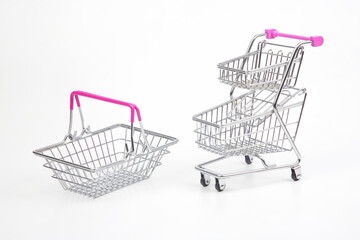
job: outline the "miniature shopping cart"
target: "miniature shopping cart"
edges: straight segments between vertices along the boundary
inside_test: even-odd
[[[151,131],[144,130],[142,123],[139,109],[136,105],[80,91],[75,91],[71,93],[70,104],[70,120],[68,132],[62,142],[35,150],[34,154],[43,158],[46,160],[44,167],[51,169],[53,173],[53,178],[58,179],[64,189],[83,194],[92,197],[97,197],[129,185],[146,179],[150,177],[156,167],[160,165],[160,161],[165,154],[169,153],[168,147],[177,143],[178,139]],[[85,128],[83,115],[80,106],[79,96],[82,96],[130,107],[131,111],[131,125],[118,124],[95,131],[90,131],[90,127]],[[75,97],[80,115],[82,127],[82,131],[80,135],[76,137],[76,132],[72,133],[73,112],[74,98]],[[135,111],[138,118],[140,128],[134,127]]]
[[[224,83],[232,86],[230,93],[230,100],[210,109],[195,115],[193,119],[196,123],[197,144],[201,148],[219,155],[217,159],[197,165],[196,169],[200,171],[201,175],[200,183],[205,187],[209,185],[211,176],[215,178],[215,188],[219,191],[223,191],[226,187],[224,179],[244,174],[290,167],[292,180],[297,181],[301,178],[300,154],[295,144],[295,140],[298,130],[306,98],[306,90],[295,88],[304,54],[304,45],[310,43],[315,47],[323,45],[323,40],[322,36],[305,37],[280,33],[274,29],[267,29],[265,33],[256,35],[251,41],[245,55],[220,63],[218,67],[220,71],[219,80]],[[263,167],[227,173],[223,173],[206,167],[229,157],[243,155],[247,164],[251,164],[255,158],[259,159]],[[278,153],[292,150],[296,156],[296,161],[291,163],[277,165],[268,163],[260,154]],[[273,39],[277,37],[285,37],[303,40],[294,46],[290,46],[259,39],[264,36],[268,39]],[[235,98],[233,96],[235,88],[249,89],[247,93]]]

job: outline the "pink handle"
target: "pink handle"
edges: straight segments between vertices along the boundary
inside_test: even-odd
[[[139,122],[140,120],[141,122],[141,117],[139,109],[135,104],[128,103],[113,99],[97,95],[94,94],[81,91],[74,91],[71,93],[70,100],[70,110],[73,110],[74,104],[74,97],[75,95],[76,102],[78,107],[80,107],[80,103],[79,98],[78,96],[82,96],[99,100],[125,106],[129,107],[131,110],[131,123],[135,122],[134,121],[135,110],[136,110]]]
[[[296,39],[303,40],[307,40],[312,41],[312,46],[315,47],[321,46],[323,44],[324,40],[322,36],[312,36],[308,37],[295,35],[290,34],[280,33],[275,29],[266,29],[265,32],[267,34],[266,38],[268,39],[272,39],[278,37],[283,37]]]

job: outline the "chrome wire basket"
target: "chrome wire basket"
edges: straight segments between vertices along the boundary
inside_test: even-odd
[[[35,150],[34,154],[43,158],[46,160],[44,167],[51,169],[53,173],[52,177],[58,180],[64,189],[83,194],[90,197],[97,197],[129,185],[146,179],[150,177],[156,167],[160,165],[161,158],[170,151],[166,149],[179,141],[175,138],[143,129],[139,110],[135,105],[83,92],[77,91],[72,93],[71,100],[75,96],[77,101],[84,131],[76,138],[76,132],[71,135],[73,101],[71,104],[70,123],[68,133],[63,141],[52,145]],[[78,95],[124,105],[130,107],[132,112],[131,125],[117,124],[97,131],[91,132],[89,127],[85,128]],[[140,129],[133,126],[135,110],[137,112],[140,125]]]
[[[303,48],[297,51],[292,64],[288,66],[293,51],[295,47],[270,43],[265,40],[258,43],[257,50],[236,58],[217,64],[220,71],[219,78],[220,82],[234,86],[247,89],[270,89],[279,88],[287,67],[291,68],[284,84],[285,87],[295,86],[298,76],[304,52]]]
[[[196,130],[198,146],[204,149],[224,156],[241,155],[253,155],[286,151],[291,150],[291,145],[288,144],[284,130],[281,128],[280,119],[277,119],[272,109],[272,103],[276,96],[276,92],[265,90],[253,90],[245,94],[232,100],[226,102],[194,116],[193,119],[197,124]],[[281,92],[278,110],[282,120],[292,138],[295,139],[305,101],[306,92],[305,89],[288,89]]]

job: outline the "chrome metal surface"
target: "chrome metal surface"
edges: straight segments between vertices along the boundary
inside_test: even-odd
[[[293,88],[296,84],[302,61],[304,52],[303,45],[311,42],[308,41],[302,42],[295,46],[288,46],[280,44],[276,44],[265,40],[258,42],[256,49],[253,49],[254,42],[260,37],[265,36],[263,33],[255,36],[251,41],[245,55],[225,61],[217,65],[220,70],[219,80],[224,83],[231,85],[230,98],[231,98],[236,87],[248,89],[274,89],[279,88],[282,86],[287,87],[292,86]]]
[[[276,97],[277,91],[259,90],[253,90],[246,94],[217,106],[213,108],[195,115],[193,119],[197,124],[195,131],[197,134],[197,142],[198,146],[207,150],[225,156],[230,155],[253,155],[276,152],[289,151],[294,148],[292,139],[295,138],[306,94],[302,89],[289,88],[283,91],[277,109],[271,104]],[[289,139],[291,140],[289,145]]]
[[[305,89],[295,88],[304,54],[304,45],[312,42],[303,41],[294,46],[280,44],[257,39],[267,34],[259,34],[252,39],[244,55],[226,61],[219,64],[220,74],[219,78],[221,82],[231,85],[230,100],[200,113],[195,115],[193,119],[196,123],[197,144],[200,148],[217,154],[222,157],[197,165],[195,168],[201,172],[220,180],[239,175],[283,168],[292,168],[292,178],[297,181],[301,175],[301,170],[300,166],[301,156],[295,142],[307,94]],[[252,156],[260,161],[263,167],[225,173],[212,170],[207,166],[237,155]],[[269,164],[260,154],[275,153],[289,151],[294,153],[294,160],[285,164]],[[239,97],[234,97],[234,92],[237,87],[250,90]],[[220,185],[215,186],[219,192]]]
[[[195,166],[195,169],[199,171],[207,174],[215,178],[222,179],[224,179],[236,176],[253,173],[265,171],[272,170],[287,168],[294,168],[298,167],[299,162],[297,161],[292,163],[280,165],[276,165],[275,167],[266,168],[266,167],[262,168],[258,168],[243,170],[225,173],[220,173],[209,169],[204,166],[209,165],[226,159],[231,156],[226,156],[228,157],[221,157]],[[253,156],[257,158],[259,157],[257,156]]]
[[[275,164],[270,164],[272,165],[267,164],[264,158],[259,155],[255,156],[259,159],[260,159],[261,162],[266,169],[272,168],[276,168],[278,166]]]
[[[140,120],[140,128],[134,127],[133,123],[130,125],[118,124],[95,131],[90,131],[90,127],[85,128],[84,120],[81,109],[79,106],[79,112],[82,126],[82,130],[79,136],[76,136],[76,131],[72,134],[73,111],[70,111],[70,118],[68,132],[64,139],[60,142],[35,150],[34,154],[45,159],[44,167],[51,169],[53,173],[53,178],[58,179],[64,189],[83,194],[90,197],[97,197],[126,186],[149,178],[156,167],[160,165],[162,157],[169,152],[166,148],[178,142],[176,138],[150,131],[144,129]]]
[[[278,104],[273,106],[278,90],[252,90],[245,94],[198,114],[192,118],[197,124],[195,131],[197,134],[197,143],[199,147],[223,156],[214,160],[206,162],[195,167],[198,170],[216,178],[221,179],[251,173],[284,168],[293,168],[299,165],[301,158],[300,154],[294,142],[298,129],[307,93],[305,89],[299,89],[290,87],[281,91]],[[206,166],[225,159],[229,157],[240,155],[250,155],[260,160],[264,168],[258,168],[226,173],[222,173],[211,170],[205,167]],[[283,152],[284,151],[293,151],[296,157],[295,161],[287,164],[279,165],[273,164],[269,165],[266,161],[260,154]]]
[[[97,197],[120,188],[145,179],[149,178],[156,167],[160,165],[160,161],[165,154],[170,152],[166,149],[178,141],[176,138],[126,125],[118,124],[84,135],[80,138],[51,145],[34,151],[34,154],[43,158],[46,160],[45,166],[53,171],[53,177],[59,180],[64,189],[80,193],[92,197]],[[132,130],[134,141],[134,152],[129,154],[125,146],[131,143]],[[144,143],[142,131],[146,134],[150,148]]]

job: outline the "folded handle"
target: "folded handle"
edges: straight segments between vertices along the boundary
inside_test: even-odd
[[[141,121],[141,117],[139,109],[135,104],[133,104],[117,100],[101,96],[90,93],[85,92],[81,91],[74,91],[71,93],[70,100],[70,109],[72,112],[74,105],[74,96],[78,107],[80,107],[79,95],[80,96],[82,96],[99,100],[112,103],[129,107],[131,110],[131,123],[134,123],[135,109],[138,117],[138,120]]]
[[[324,40],[322,36],[312,36],[308,37],[304,36],[292,35],[293,34],[280,33],[275,29],[266,29],[265,32],[267,34],[266,38],[268,39],[272,39],[278,37],[282,37],[291,38],[295,39],[312,41],[312,46],[315,47],[321,46],[323,44]]]

